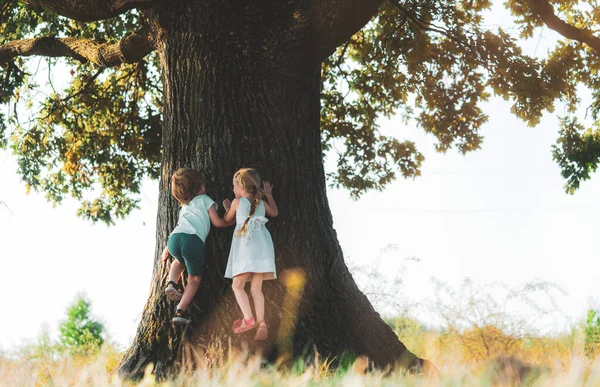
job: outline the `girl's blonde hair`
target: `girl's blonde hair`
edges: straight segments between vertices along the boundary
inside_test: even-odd
[[[235,236],[244,236],[247,234],[248,222],[257,209],[261,199],[265,198],[262,188],[262,181],[257,171],[252,168],[243,168],[234,173],[234,178],[244,189],[250,196],[251,209],[242,227],[235,234]]]
[[[205,183],[203,175],[199,171],[189,168],[181,168],[174,172],[171,178],[171,192],[177,201],[182,205],[189,203],[198,193]]]

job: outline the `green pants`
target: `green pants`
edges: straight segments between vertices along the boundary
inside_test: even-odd
[[[194,276],[202,276],[204,268],[205,254],[205,250],[203,241],[198,236],[194,234],[176,233],[169,236],[167,244],[168,249],[171,255],[175,257],[180,263],[185,264],[188,274]]]

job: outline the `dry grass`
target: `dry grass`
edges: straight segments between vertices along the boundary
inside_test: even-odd
[[[508,339],[490,328],[487,344],[493,349],[485,358],[476,358],[473,354],[486,353],[476,346],[485,341],[478,342],[468,332],[462,339],[457,332],[429,332],[422,329],[412,329],[404,323],[398,333],[402,341],[418,355],[432,360],[441,372],[438,378],[417,377],[403,372],[388,374],[379,371],[363,374],[359,363],[365,359],[357,359],[356,366],[343,370],[333,369],[331,359],[318,359],[311,365],[298,364],[290,369],[281,370],[274,367],[264,367],[258,359],[247,360],[242,356],[229,356],[225,358],[222,350],[215,349],[200,361],[201,367],[194,371],[188,371],[171,380],[157,383],[149,367],[143,380],[133,383],[119,379],[116,372],[121,354],[105,346],[97,356],[52,358],[54,356],[38,356],[0,357],[0,386],[186,386],[201,385],[224,386],[301,386],[310,385],[381,386],[401,385],[410,386],[448,386],[513,385],[520,381],[527,385],[552,386],[600,386],[600,358],[595,363],[583,356],[582,338],[577,334],[556,338],[534,338],[517,340],[506,353],[502,344]],[[536,378],[527,380],[527,372]],[[188,353],[198,356],[193,350],[188,349]]]

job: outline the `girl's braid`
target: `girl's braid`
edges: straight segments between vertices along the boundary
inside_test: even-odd
[[[251,204],[251,208],[249,213],[243,225],[235,234],[237,236],[244,236],[247,234],[247,230],[248,226],[247,225],[250,219],[254,214],[260,203],[260,200],[265,196],[261,188],[256,187],[251,194],[252,196]]]

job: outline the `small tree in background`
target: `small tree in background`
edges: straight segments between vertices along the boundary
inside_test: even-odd
[[[60,343],[66,350],[73,354],[89,354],[97,352],[103,344],[104,340],[103,336],[104,332],[104,326],[91,315],[91,303],[85,296],[80,294],[71,305],[67,308],[67,319],[61,323],[59,327],[60,335]]]

